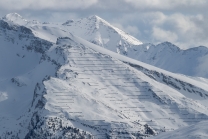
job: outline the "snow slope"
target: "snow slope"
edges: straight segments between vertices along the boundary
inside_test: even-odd
[[[150,138],[153,139],[168,139],[166,138],[173,139],[197,139],[195,138],[200,139],[207,139],[208,137],[208,129],[207,127],[208,121],[204,121],[193,125],[181,128],[177,130],[170,132],[164,133],[160,135],[159,135],[156,137]]]
[[[2,135],[6,131],[11,131],[16,130],[17,132],[13,134],[20,134],[17,130],[21,131],[21,125],[19,125],[18,120],[24,113],[28,111],[31,106],[32,98],[34,89],[36,84],[41,81],[47,75],[55,75],[55,66],[53,64],[49,64],[45,62],[39,63],[41,59],[43,53],[52,46],[52,43],[41,39],[34,36],[31,30],[23,26],[16,25],[11,22],[6,22],[0,19],[0,40],[1,44],[0,49],[0,82],[0,112],[1,110],[0,117],[0,133],[1,137],[8,138]],[[24,126],[24,124],[28,125],[26,118],[21,121]],[[47,68],[51,68],[51,70],[47,70]]]
[[[45,24],[34,25],[27,27],[15,24],[7,20],[0,20],[0,34],[1,50],[0,87],[0,137],[4,139],[13,138],[82,138],[144,138],[154,136],[160,133],[175,130],[202,121],[207,120],[208,116],[207,102],[208,94],[208,80],[201,78],[188,77],[184,75],[175,74],[115,53],[76,36],[60,28],[59,25]],[[54,43],[54,38],[59,37]],[[10,60],[9,64],[5,61]]]

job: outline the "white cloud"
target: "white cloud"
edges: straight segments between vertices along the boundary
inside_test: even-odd
[[[171,0],[126,0],[124,1],[130,4],[134,7],[141,9],[156,9],[165,10],[169,10],[179,7],[183,6],[184,7],[190,7],[195,6],[193,7],[199,6],[203,6],[207,4],[207,1],[205,0],[173,0],[175,1]]]
[[[133,36],[136,36],[140,33],[137,27],[135,26],[131,26],[129,25],[125,26],[125,27],[120,24],[116,23],[112,23],[112,25],[120,29]]]
[[[109,12],[116,11],[126,11],[130,12],[135,11],[139,12],[150,11],[158,11],[162,10],[169,11],[173,10],[174,11],[182,11],[187,10],[187,9],[192,11],[196,9],[203,9],[205,13],[208,5],[208,1],[206,0],[153,0],[104,0],[106,1],[100,0],[75,0],[77,1],[71,0],[1,0],[0,3],[0,8],[2,9],[9,10],[19,10],[30,9],[34,10],[47,9],[59,11],[72,10],[86,9],[89,8],[88,10],[112,10]]]
[[[154,40],[155,38],[156,43],[157,41],[162,42],[160,41],[164,42],[162,41],[176,42],[178,38],[178,36],[174,33],[170,31],[161,29],[162,28],[154,27],[153,26],[153,31],[152,36]]]
[[[208,46],[208,41],[205,36],[208,36],[208,16],[203,15],[203,13],[191,14],[180,13],[176,12],[172,13],[167,13],[159,11],[155,12],[149,11],[151,12],[131,13],[123,14],[123,16],[121,17],[114,18],[112,22],[121,24],[121,29],[126,30],[128,26],[132,26],[136,27],[139,31],[136,36],[138,39],[144,42],[148,42],[157,43],[167,41],[169,41],[179,46],[180,48],[185,49],[192,47],[196,47],[201,45]],[[132,34],[133,35],[136,33]]]
[[[203,37],[208,35],[208,29],[205,24],[203,25],[202,23],[207,22],[208,19],[204,19],[203,15],[193,15],[189,16],[181,14],[176,13],[168,16],[164,16],[163,18],[158,18],[156,22],[153,18],[152,23],[153,29],[152,27],[153,32],[152,36],[157,40],[159,41],[163,41],[167,40],[173,42],[171,43],[182,44],[181,47],[182,48],[195,47],[199,45],[207,45],[208,47],[208,41]]]
[[[74,9],[85,9],[89,7],[98,2],[98,0],[75,0],[77,1],[71,0],[1,0],[0,3],[0,7],[3,9],[19,10],[24,9],[29,9],[29,8],[34,10],[47,9],[57,10]]]
[[[135,26],[127,26],[125,29],[127,33],[134,35],[132,36],[137,36],[139,33],[139,31],[137,27]]]

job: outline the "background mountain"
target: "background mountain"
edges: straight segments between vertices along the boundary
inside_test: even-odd
[[[9,14],[0,20],[0,67],[0,138],[3,139],[10,139],[23,138],[27,139],[44,138],[139,138],[154,137],[158,134],[165,132],[179,129],[183,127],[207,120],[208,116],[207,102],[208,96],[208,80],[203,78],[193,77],[172,73],[113,52],[101,47],[84,38],[75,35],[70,32],[69,26],[50,23],[32,22],[26,20],[17,14]],[[128,49],[132,49],[137,46],[129,41]],[[204,129],[203,125],[199,123],[198,128]],[[173,47],[174,51],[178,51],[177,47]],[[201,132],[196,131],[197,135],[201,135]],[[104,43],[105,47],[111,47]],[[118,36],[123,34],[115,33]],[[122,43],[126,39],[122,38]]]
[[[184,74],[190,76],[195,76],[207,78],[208,76],[207,66],[208,56],[208,48],[203,46],[201,46],[184,50],[181,49],[175,45],[169,42],[163,42],[163,43],[156,45],[150,44],[146,44],[140,45],[130,50],[128,57],[147,63],[166,70],[169,71],[176,73]]]

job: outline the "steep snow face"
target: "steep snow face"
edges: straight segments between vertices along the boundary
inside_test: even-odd
[[[29,49],[30,45],[31,45],[32,41],[35,41],[35,38],[31,30],[21,26],[21,27],[10,23],[10,24],[1,20],[0,21],[0,40],[1,44],[0,49],[1,47],[0,56],[0,65],[2,65],[0,69],[0,76],[1,80],[14,77],[19,75],[25,73],[33,68],[38,64],[40,56],[39,54],[33,52],[29,53],[25,50]],[[29,41],[28,38],[32,38]]]
[[[19,118],[22,116],[28,111],[31,106],[33,95],[34,89],[37,83],[42,81],[46,75],[55,75],[55,66],[49,62],[41,62],[41,59],[43,59],[44,52],[49,49],[52,45],[52,43],[41,39],[34,36],[31,30],[23,26],[20,26],[11,22],[5,22],[5,20],[0,20],[0,56],[0,112],[0,138],[12,138],[4,135],[5,134],[10,134],[9,131],[16,131],[12,134],[19,137],[19,138],[23,138],[24,133],[18,131],[22,131],[24,125],[28,125],[31,117],[25,117],[22,119]],[[19,125],[20,121],[22,122],[22,125]],[[24,131],[26,131],[27,127],[25,127]]]
[[[91,42],[98,45],[106,48],[112,51],[122,54],[126,55],[128,48],[129,48],[133,45],[137,45],[142,44],[142,42],[133,37],[119,29],[113,26],[104,20],[97,16],[90,16],[90,17],[77,20],[70,20],[63,24],[65,27],[66,25],[67,30],[74,34]]]

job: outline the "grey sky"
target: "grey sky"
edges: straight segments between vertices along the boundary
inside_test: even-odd
[[[157,44],[157,43],[165,41],[169,41],[177,45],[182,48],[195,47],[201,45],[208,46],[208,0],[0,0],[0,15],[1,17],[8,13],[14,12],[18,13],[27,19],[34,19],[42,21],[57,22],[62,23],[69,19],[73,19],[86,17],[92,15],[97,15],[106,20],[112,24],[136,37],[143,42],[149,42]]]

